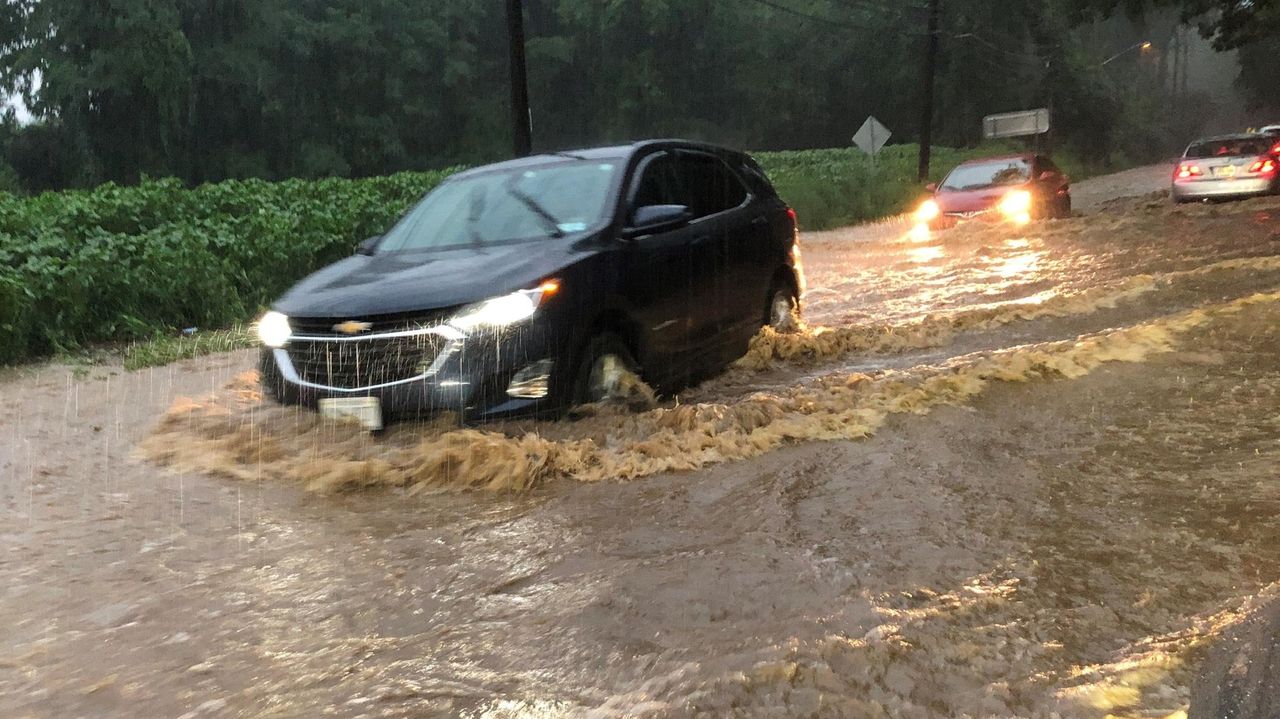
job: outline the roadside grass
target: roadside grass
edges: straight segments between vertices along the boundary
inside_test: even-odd
[[[131,371],[170,364],[177,361],[211,354],[234,351],[253,347],[258,343],[249,325],[239,324],[229,329],[198,332],[188,336],[165,336],[129,345],[124,352],[124,368]]]

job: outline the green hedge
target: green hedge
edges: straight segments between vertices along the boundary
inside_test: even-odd
[[[10,362],[94,343],[137,340],[182,327],[222,328],[247,319],[306,273],[349,254],[358,240],[381,231],[413,202],[452,171],[437,171],[359,180],[329,179],[318,181],[232,181],[185,190],[177,180],[147,181],[136,187],[103,186],[93,190],[47,193],[27,199],[0,194],[0,362]]]
[[[231,181],[186,189],[177,180],[148,180],[133,188],[107,184],[92,190],[48,193],[26,199],[0,193],[0,364],[97,343],[143,340],[184,327],[221,328],[244,322],[305,274],[351,253],[356,241],[383,231],[409,205],[455,169],[357,180]],[[782,196],[797,208],[803,229],[821,229],[891,214],[908,208],[922,193],[915,181],[915,146],[887,147],[875,169],[854,149],[759,153],[757,157],[775,181]],[[938,148],[933,166],[939,176],[958,161],[993,149],[960,151]]]

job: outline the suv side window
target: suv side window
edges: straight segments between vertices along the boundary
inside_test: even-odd
[[[685,204],[680,192],[675,157],[668,153],[661,153],[651,157],[641,165],[640,174],[635,183],[627,219],[630,223],[632,213],[639,207],[655,205],[664,205]]]
[[[733,174],[725,163],[715,156],[701,152],[681,151],[680,156],[680,172],[686,196],[685,203],[691,208],[695,219],[719,213],[740,206],[748,199],[747,189],[739,178]]]

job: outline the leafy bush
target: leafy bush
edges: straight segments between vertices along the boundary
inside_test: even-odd
[[[308,272],[350,254],[356,242],[384,230],[409,205],[453,171],[448,170],[357,180],[230,181],[187,190],[177,180],[148,180],[133,188],[107,184],[93,190],[47,193],[28,199],[0,194],[0,363],[95,343],[143,339],[181,327],[223,328],[245,320]]]

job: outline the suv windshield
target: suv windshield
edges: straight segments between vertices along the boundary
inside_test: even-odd
[[[1021,184],[1027,182],[1030,177],[1030,166],[1024,159],[1009,159],[976,164],[962,165],[954,169],[942,183],[941,190],[962,191],[984,189],[992,187]]]
[[[1186,153],[1186,158],[1236,157],[1261,155],[1267,151],[1266,143],[1260,139],[1228,139],[1197,142],[1189,147]]]
[[[447,181],[431,192],[392,227],[377,246],[376,252],[481,246],[550,237],[587,230],[601,220],[615,175],[615,164],[607,161],[575,161],[550,164],[544,166],[492,172]]]

